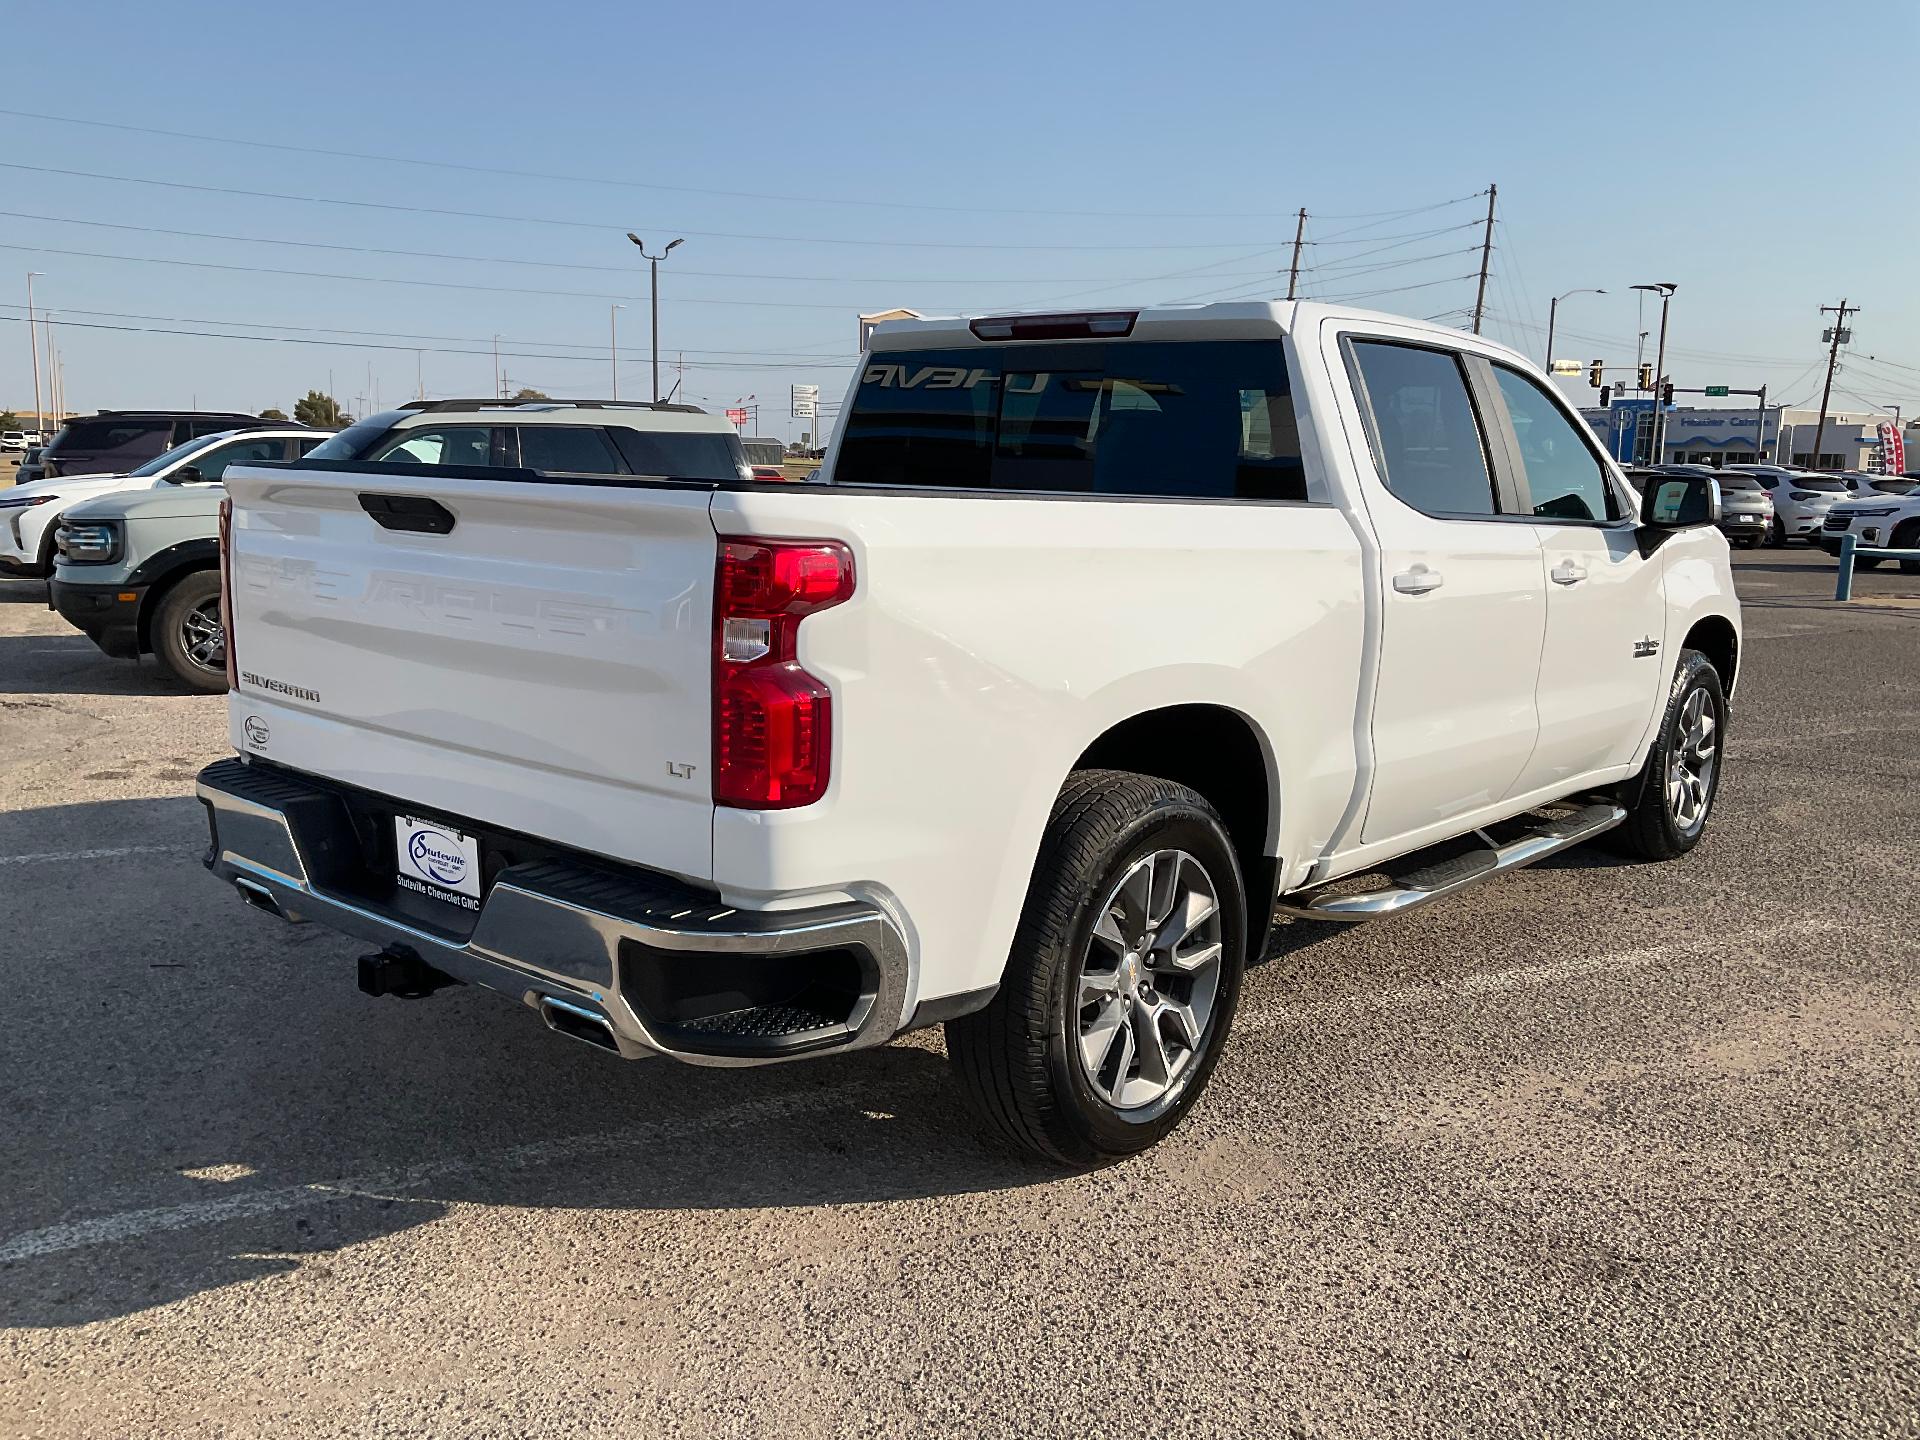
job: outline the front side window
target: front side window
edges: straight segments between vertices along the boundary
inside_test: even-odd
[[[1494,372],[1520,452],[1534,514],[1541,518],[1580,522],[1600,522],[1619,518],[1620,508],[1598,456],[1561,409],[1531,378],[1497,364]]]
[[[1472,518],[1498,513],[1482,434],[1459,358],[1452,353],[1387,342],[1355,341],[1351,350],[1364,384],[1377,451],[1376,459],[1387,487],[1410,506],[1429,515]]]
[[[869,358],[847,418],[833,481],[848,485],[902,485],[1147,497],[1304,501],[1307,495],[1284,349],[1278,341],[1066,345],[883,354]]]
[[[423,427],[399,432],[365,458],[373,462],[479,467],[496,466],[495,430],[491,426],[458,425],[445,427]]]

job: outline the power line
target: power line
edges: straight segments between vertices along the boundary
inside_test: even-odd
[[[633,276],[633,265],[608,265],[367,246],[285,238],[238,235],[0,210],[0,217],[184,238],[311,249],[334,252],[609,273]],[[925,286],[1074,283],[1076,276],[986,279],[975,277],[871,277],[712,271],[680,267],[675,273],[686,276],[788,282],[917,285]],[[1117,277],[1113,284],[1144,282],[1155,277]]]
[[[40,121],[185,140],[365,162],[385,163],[489,175],[764,202],[799,203],[942,213],[1022,215],[1040,217],[1115,219],[1285,219],[1279,212],[1174,212],[1067,210],[933,203],[751,192],[502,167],[369,152],[350,151],[143,126],[1,108],[0,115]],[[1419,211],[1377,212],[1394,217]]]
[[[166,324],[223,326],[238,329],[284,330],[304,333],[378,338],[384,340],[426,340],[491,346],[491,336],[458,336],[306,326],[277,322],[239,321],[213,317],[182,317],[61,307],[48,313],[60,316],[87,316],[96,318],[156,321]],[[685,349],[686,354],[753,359],[758,357],[801,360],[833,360],[845,358],[846,350],[818,347],[781,350],[725,350]],[[515,344],[592,350],[596,359],[605,349],[605,341],[574,342],[559,340],[541,340],[503,335],[499,338]],[[0,301],[0,309],[21,310],[22,306]]]
[[[293,345],[458,356],[472,358],[490,358],[496,353],[491,349],[455,349],[354,340],[333,341],[289,336],[237,335],[188,329],[105,324],[61,319],[61,328],[223,340],[250,343]],[[853,359],[788,365],[756,362],[688,362],[688,368],[723,370],[787,370],[846,369],[858,364]],[[600,366],[606,363],[606,355],[575,355],[501,349],[497,354],[502,358],[572,361]],[[27,323],[21,316],[0,316],[0,323]],[[646,364],[645,360],[635,359],[620,362],[629,365]]]
[[[0,168],[38,174],[50,174],[187,191],[379,211],[531,224],[564,228],[620,232],[632,228],[631,221],[592,221],[456,209],[217,186],[0,161]],[[705,231],[651,220],[648,226],[694,237],[794,244],[838,245],[883,248],[1055,252],[1153,252],[1165,250],[1220,250],[1258,243],[1251,241],[1126,245],[1009,244],[980,242],[844,238]]]
[[[638,297],[623,293],[585,292],[360,275],[332,272],[318,272],[169,258],[121,255],[0,242],[0,250],[131,263],[171,266],[207,270],[333,280],[410,287],[611,301],[637,301]],[[669,303],[758,308],[801,308],[845,312],[847,305],[832,303],[710,298],[677,296]]]

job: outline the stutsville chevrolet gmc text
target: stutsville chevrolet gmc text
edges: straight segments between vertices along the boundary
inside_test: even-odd
[[[1401,913],[1600,834],[1641,858],[1677,857],[1702,836],[1720,778],[1741,630],[1711,477],[1658,477],[1637,495],[1534,365],[1479,336],[1310,302],[1195,307],[887,323],[873,333],[819,483],[327,459],[229,470],[225,552],[233,757],[202,772],[213,871],[258,909],[363,937],[362,988],[413,997],[465,981],[520,999],[554,1029],[621,1055],[735,1066],[853,1050],[943,1022],[952,1068],[981,1115],[1019,1146],[1083,1165],[1141,1150],[1168,1132],[1199,1096],[1227,1038],[1245,970],[1278,918],[1359,921]]]

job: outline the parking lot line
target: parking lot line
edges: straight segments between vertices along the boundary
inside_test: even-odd
[[[460,1180],[480,1172],[489,1176],[642,1149],[693,1136],[775,1122],[860,1093],[863,1087],[846,1081],[838,1085],[807,1089],[621,1130],[555,1138],[513,1147],[493,1154],[423,1163],[360,1176],[223,1195],[169,1206],[138,1209],[26,1231],[0,1242],[0,1266],[99,1245],[139,1240],[153,1234],[266,1215],[345,1198],[390,1198],[426,1185]]]

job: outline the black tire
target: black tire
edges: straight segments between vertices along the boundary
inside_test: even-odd
[[[1224,825],[1208,801],[1184,785],[1128,772],[1092,770],[1073,773],[1054,802],[1005,974],[991,1005],[945,1025],[949,1061],[973,1109],[1008,1142],[1046,1160],[1075,1167],[1094,1167],[1147,1149],[1171,1131],[1199,1098],[1229,1033],[1244,971],[1247,927],[1243,877]],[[1095,1091],[1081,1058],[1081,976],[1106,899],[1143,858],[1175,848],[1199,863],[1217,898],[1221,955],[1211,1010],[1174,1083],[1152,1103],[1125,1110]]]
[[[1787,539],[1783,524],[1777,516],[1771,521],[1766,542],[1771,548],[1782,548],[1787,544]]]
[[[1856,570],[1873,570],[1878,568],[1885,562],[1881,559],[1877,558],[1868,559],[1856,556],[1854,563]]]
[[[161,598],[148,630],[152,649],[164,667],[181,684],[200,693],[224,693],[227,689],[224,645],[214,654],[210,664],[197,659],[190,645],[187,628],[192,617],[217,617],[222,583],[217,571],[195,571],[178,582]]]
[[[1920,548],[1920,521],[1904,521],[1897,527],[1890,541],[1889,548],[1902,549]],[[1909,559],[1903,559],[1898,562],[1900,573],[1909,575],[1920,574],[1920,561]]]
[[[1623,795],[1636,796],[1626,821],[1607,834],[1607,842],[1614,851],[1638,859],[1670,860],[1686,853],[1698,843],[1708,822],[1724,768],[1727,707],[1722,681],[1711,661],[1703,653],[1683,649],[1657,735],[1640,776],[1623,788]],[[1680,739],[1680,720],[1694,691],[1704,691],[1715,722],[1715,761],[1705,787],[1705,804],[1693,824],[1683,824],[1677,819],[1666,781],[1670,759]]]

